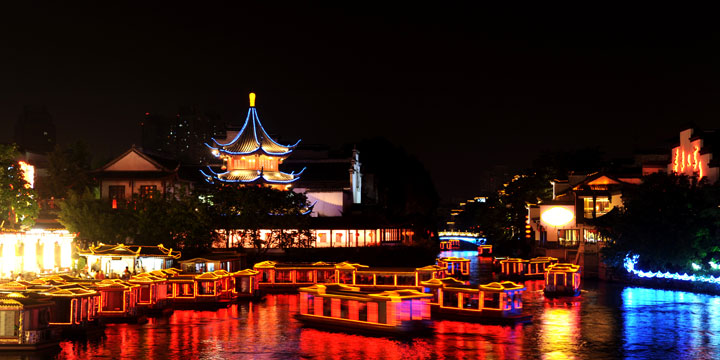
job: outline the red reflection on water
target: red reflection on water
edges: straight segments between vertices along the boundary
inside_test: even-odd
[[[332,333],[311,329],[302,329],[300,335],[300,350],[301,356],[316,359],[385,359],[428,358],[432,354],[431,343],[426,339],[417,339],[410,342],[405,342],[384,338],[378,338],[340,333]]]

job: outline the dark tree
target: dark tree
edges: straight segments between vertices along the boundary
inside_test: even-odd
[[[263,187],[228,185],[223,184],[210,189],[205,197],[208,201],[212,222],[217,230],[222,230],[226,238],[227,247],[233,247],[229,234],[236,233],[245,241],[249,241],[259,252],[265,252],[271,247],[285,248],[296,247],[307,247],[313,244],[309,229],[309,214],[306,214],[309,204],[305,195],[291,191],[276,190],[269,187]],[[271,230],[271,234],[265,239],[261,239],[260,233],[262,229]]]
[[[691,263],[704,264],[711,260],[720,261],[720,239],[718,231],[720,227],[720,190],[717,185],[712,186],[693,183],[688,177],[658,173],[644,177],[642,184],[626,190],[623,194],[624,207],[615,209],[598,220],[598,225],[604,235],[612,239],[610,245],[604,249],[605,262],[609,265],[620,268],[625,257],[629,253],[640,255],[639,267],[647,269],[684,272],[691,268]]]

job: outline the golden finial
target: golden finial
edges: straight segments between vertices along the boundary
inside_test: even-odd
[[[252,92],[249,95],[250,107],[255,107],[255,104],[256,94]]]

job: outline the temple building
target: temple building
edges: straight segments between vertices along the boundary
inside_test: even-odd
[[[250,92],[250,107],[244,125],[239,132],[227,131],[227,139],[219,141],[212,138],[212,144],[205,144],[210,148],[213,155],[222,160],[222,172],[218,173],[208,166],[205,171],[201,171],[208,182],[238,183],[250,185],[264,185],[283,190],[289,190],[294,182],[298,180],[302,171],[287,173],[279,170],[279,166],[293,151],[300,141],[292,145],[281,145],[271,138],[263,127],[258,116],[255,106],[255,94]],[[232,138],[228,143],[224,140]]]
[[[166,158],[145,152],[141,149],[132,146],[131,148],[104,166],[92,172],[99,183],[101,198],[110,200],[114,208],[119,203],[129,200],[135,195],[146,196],[156,191],[162,194],[175,191],[178,187],[190,187],[193,181],[186,176],[181,176],[183,169],[178,161]]]

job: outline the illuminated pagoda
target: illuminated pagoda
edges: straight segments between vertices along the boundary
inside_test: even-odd
[[[281,190],[289,190],[294,182],[298,180],[304,169],[297,173],[293,172],[289,173],[279,171],[279,166],[292,152],[300,141],[293,145],[282,145],[273,140],[262,126],[255,107],[255,93],[249,93],[250,107],[244,124],[241,129],[232,140],[226,143],[222,143],[212,138],[212,144],[205,144],[210,148],[213,155],[223,160],[222,172],[218,173],[208,166],[208,172],[201,170],[206,180],[211,183],[218,181],[222,183],[237,183],[249,185],[269,186]],[[232,136],[229,132],[227,139]]]

